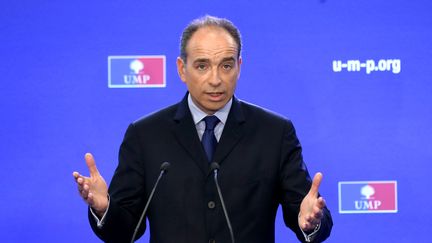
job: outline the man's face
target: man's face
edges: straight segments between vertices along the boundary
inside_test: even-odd
[[[181,58],[177,58],[177,65],[179,76],[186,85],[195,104],[202,110],[208,114],[213,114],[227,103],[233,95],[240,72],[241,58],[237,58],[238,52],[238,48],[236,42],[227,31],[219,27],[203,27],[199,29],[192,35],[186,48],[187,58],[186,64]]]

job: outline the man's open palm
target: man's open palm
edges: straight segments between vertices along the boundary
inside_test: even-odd
[[[89,153],[85,153],[85,160],[90,172],[90,177],[86,177],[77,172],[73,172],[73,176],[78,186],[78,190],[80,195],[93,210],[100,216],[102,216],[106,210],[108,206],[108,190],[107,185],[104,179],[100,174],[97,168],[93,156]]]
[[[322,197],[318,197],[318,193],[319,187],[323,177],[321,173],[317,173],[313,179],[312,185],[310,190],[303,200],[300,207],[300,212],[298,221],[300,228],[304,231],[312,231],[320,223],[323,216],[323,209],[326,205],[325,201]]]

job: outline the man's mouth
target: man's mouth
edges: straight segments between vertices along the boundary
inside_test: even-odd
[[[210,99],[215,101],[219,101],[222,97],[224,93],[225,92],[206,92],[207,95],[210,96]]]

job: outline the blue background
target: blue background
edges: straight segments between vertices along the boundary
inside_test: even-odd
[[[274,0],[270,1],[129,1],[110,0],[102,1],[1,1],[0,6],[0,109],[1,113],[0,140],[0,242],[99,242],[88,225],[86,206],[79,197],[71,173],[75,170],[88,174],[83,157],[85,152],[93,152],[101,173],[109,182],[117,163],[117,152],[127,125],[135,119],[180,100],[187,89],[177,76],[175,65],[181,31],[191,19],[207,14],[230,18],[242,32],[244,44],[242,72],[236,93],[238,97],[278,112],[293,120],[304,149],[304,156],[311,174],[322,170],[325,179],[320,190],[332,212],[335,225],[329,242],[429,242],[427,230],[432,225],[431,194],[428,190],[432,155],[432,40],[432,2],[427,0],[409,1],[366,0],[362,1],[329,0],[301,1]],[[399,212],[394,214],[338,214],[337,182],[353,180],[398,180]],[[108,55],[166,55],[167,87],[158,89],[108,89],[107,84],[107,59]],[[401,59],[401,71],[398,75],[391,72],[333,72],[332,60]],[[279,214],[276,234],[277,242],[296,242],[294,236],[284,225]],[[148,242],[148,233],[139,241]]]

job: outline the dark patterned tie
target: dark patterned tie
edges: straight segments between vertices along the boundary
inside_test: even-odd
[[[205,121],[206,127],[204,133],[203,132],[202,143],[204,148],[209,162],[212,162],[213,155],[217,144],[217,141],[214,133],[214,129],[219,122],[219,119],[215,116],[208,116],[203,119]]]

